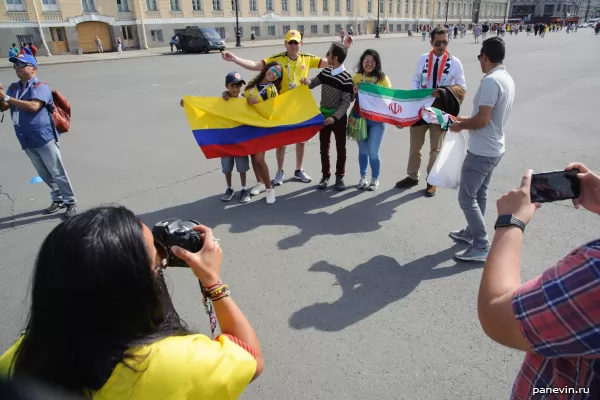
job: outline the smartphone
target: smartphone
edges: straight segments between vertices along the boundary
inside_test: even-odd
[[[580,171],[576,169],[570,170],[539,173],[532,175],[531,186],[530,190],[531,202],[536,203],[544,203],[578,198],[580,195],[580,182],[577,175]]]

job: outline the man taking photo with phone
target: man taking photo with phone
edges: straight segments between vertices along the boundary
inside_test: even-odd
[[[515,90],[514,81],[503,65],[505,54],[505,43],[500,37],[494,37],[484,41],[478,58],[482,71],[485,75],[474,97],[473,113],[471,117],[459,117],[450,127],[450,132],[459,132],[463,130],[469,130],[468,152],[463,162],[458,200],[467,221],[467,228],[449,232],[452,239],[469,243],[469,248],[456,254],[456,258],[465,261],[485,261],[489,251],[489,244],[484,221],[487,199],[487,193],[493,171],[500,161],[505,151],[505,137],[504,128],[514,100]]]
[[[511,400],[545,399],[579,400],[600,398],[600,298],[600,238],[576,249],[540,275],[521,285],[520,262],[525,228],[540,205],[531,202],[531,170],[523,177],[520,187],[504,195],[497,201],[498,217],[496,231],[482,275],[478,298],[478,315],[481,326],[487,336],[504,346],[526,352],[525,358],[512,389]],[[577,176],[581,188],[579,198],[573,200],[575,208],[583,207],[596,214],[600,214],[600,177],[580,163],[571,163],[565,170],[580,170]]]

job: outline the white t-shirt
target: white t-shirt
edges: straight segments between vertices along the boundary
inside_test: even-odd
[[[460,85],[466,91],[466,81],[464,75],[464,70],[462,64],[458,58],[450,54],[446,62],[442,76],[438,86],[448,86],[454,84]],[[426,80],[426,88],[433,88],[433,65],[435,65],[436,59],[439,59],[438,64],[441,69],[442,56],[436,57],[434,54],[432,63],[432,72],[428,81],[427,78],[428,62],[430,53],[426,53],[420,57],[416,67],[416,71],[412,78],[411,89],[419,89],[423,88],[422,85]]]

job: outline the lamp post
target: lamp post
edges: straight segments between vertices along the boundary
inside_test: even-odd
[[[236,26],[236,32],[235,37],[236,35],[236,47],[241,47],[241,36],[239,24],[238,9],[238,0],[235,0],[235,6]]]
[[[377,0],[378,2],[378,8],[377,6],[378,11],[377,16],[377,20],[376,33],[375,38],[380,38],[380,10],[381,0]]]
[[[506,3],[505,8],[504,19],[503,23],[506,24],[506,20],[508,12],[508,8],[509,2],[511,0],[507,0]]]
[[[449,0],[447,0],[446,4],[445,21],[445,26],[447,23],[448,18],[449,4]]]

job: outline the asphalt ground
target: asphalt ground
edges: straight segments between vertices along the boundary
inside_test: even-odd
[[[435,198],[423,198],[424,177],[418,187],[403,191],[394,188],[395,182],[405,177],[408,152],[408,131],[388,127],[381,152],[381,185],[377,192],[316,190],[320,168],[318,136],[307,147],[304,167],[314,180],[309,184],[289,181],[277,189],[277,203],[267,207],[262,195],[245,205],[219,200],[226,187],[219,160],[206,160],[196,145],[178,100],[184,95],[216,96],[222,93],[225,73],[240,68],[222,61],[219,54],[195,54],[40,67],[39,76],[67,96],[73,107],[72,131],[61,139],[62,154],[82,210],[101,204],[121,203],[135,211],[149,225],[165,217],[194,218],[214,228],[224,250],[223,278],[231,287],[233,296],[257,330],[266,360],[265,373],[244,392],[243,399],[507,399],[524,354],[500,347],[483,335],[477,319],[476,300],[482,264],[453,261],[452,255],[464,248],[447,237],[450,230],[464,227],[465,222],[454,190],[440,190]],[[576,34],[548,33],[544,39],[524,34],[505,37],[507,45],[506,67],[516,82],[516,100],[507,125],[507,151],[492,177],[486,221],[491,235],[496,216],[495,199],[517,185],[528,167],[540,172],[564,168],[570,161],[580,161],[592,168],[598,168],[598,129],[593,120],[598,86],[598,39],[590,29],[581,29]],[[8,115],[0,126],[0,255],[0,349],[6,350],[22,327],[27,314],[32,266],[43,238],[60,222],[60,215],[44,216],[39,212],[49,204],[48,189],[42,184],[28,184],[36,172],[16,141]],[[543,205],[526,231],[522,261],[522,279],[527,280],[542,272],[578,245],[597,237],[597,216],[573,209],[569,202]],[[408,88],[418,56],[430,50],[418,37],[355,42],[345,66],[353,68],[363,50],[370,47],[381,52],[383,68],[396,88]],[[167,272],[176,307],[189,324],[205,334],[209,332],[208,318],[204,313],[196,281],[189,270],[179,269]],[[460,114],[471,114],[473,97],[482,76],[476,56],[480,47],[469,37],[453,41],[449,50],[463,61],[469,91]],[[347,184],[354,186],[359,179],[356,144],[348,141]],[[241,48],[239,56],[256,59],[281,51],[273,48]],[[325,56],[328,44],[309,44],[303,51]],[[291,145],[286,160],[286,177],[293,175],[295,155]],[[1,70],[0,81],[6,86],[16,79],[12,70]],[[273,150],[267,160],[273,176],[276,166]],[[246,79],[254,74],[241,70]]]

